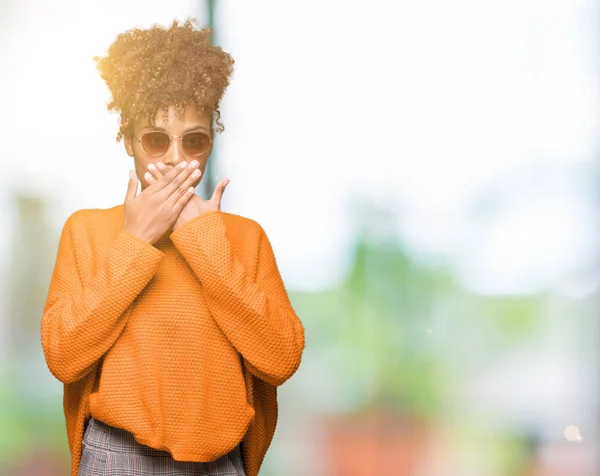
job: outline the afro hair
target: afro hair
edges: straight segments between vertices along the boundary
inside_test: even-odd
[[[158,111],[162,110],[166,117],[169,106],[174,105],[178,115],[182,114],[187,104],[195,105],[197,112],[211,113],[218,133],[224,129],[220,119],[219,103],[232,76],[234,61],[230,55],[217,46],[212,45],[210,39],[211,29],[194,29],[195,19],[188,19],[181,23],[175,19],[168,29],[155,24],[148,29],[134,28],[118,35],[104,57],[94,57],[99,72],[113,96],[107,106],[108,110],[120,112],[121,125],[116,140],[121,140],[124,134],[133,131],[133,125],[140,120],[153,124]]]

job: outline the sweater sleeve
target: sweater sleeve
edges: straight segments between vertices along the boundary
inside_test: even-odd
[[[209,311],[225,335],[246,361],[247,368],[257,377],[275,386],[281,385],[294,374],[299,366],[304,346],[304,328],[292,307],[277,266],[271,245],[263,229],[258,224],[260,233],[257,270],[254,276],[232,253],[231,246],[226,234],[222,213],[218,210],[203,214],[189,221],[170,235],[171,239],[201,282]]]
[[[57,379],[66,384],[74,382],[85,376],[118,338],[126,323],[126,310],[150,280],[158,269],[163,253],[152,245],[124,229],[117,234],[110,247],[95,267],[93,274],[87,271],[85,266],[93,257],[78,260],[77,246],[79,240],[86,240],[86,232],[75,233],[78,226],[82,226],[82,213],[76,212],[66,220],[59,242],[58,252],[41,323],[41,341],[48,368]]]

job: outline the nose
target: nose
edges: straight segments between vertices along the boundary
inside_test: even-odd
[[[171,164],[171,165],[175,166],[179,163],[184,160],[184,155],[181,142],[177,136],[171,138],[168,150],[164,155],[164,159],[163,162],[167,165]]]

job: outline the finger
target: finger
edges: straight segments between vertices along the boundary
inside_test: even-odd
[[[156,164],[148,164],[147,166],[148,172],[146,173],[150,174],[152,180],[153,179],[158,180],[162,177],[163,173],[158,169]]]
[[[178,214],[182,211],[185,206],[194,195],[194,187],[190,187],[185,189],[183,194],[178,198],[175,204],[172,209],[174,213]]]
[[[134,170],[130,170],[129,175],[129,180],[126,195],[125,202],[127,202],[131,200],[136,196],[138,187],[138,180]]]
[[[194,169],[185,181],[169,196],[167,200],[173,202],[173,208],[181,196],[185,194],[189,188],[195,190],[194,184],[200,176],[202,172],[198,169]]]
[[[151,189],[156,193],[164,191],[167,197],[184,181],[187,175],[178,178],[179,174],[187,172],[187,163],[184,161],[178,164],[157,180],[153,184]],[[171,186],[172,182],[178,177],[176,185],[175,186]],[[170,186],[170,188],[166,188]]]
[[[178,173],[161,191],[164,199],[168,199],[172,194],[177,192],[186,182],[194,170],[198,170],[199,164],[197,160],[193,160],[189,165],[184,162],[177,165]],[[196,180],[199,176],[197,171],[194,177]],[[163,178],[167,176],[174,171],[169,171]],[[173,198],[178,199],[179,194]]]
[[[163,162],[159,161],[154,164],[157,168],[163,175],[168,172],[168,168]]]
[[[230,180],[229,178],[223,180],[216,186],[212,196],[210,200],[211,202],[215,200],[219,203],[220,203],[223,194]]]
[[[144,178],[147,184],[150,185],[154,182],[156,181],[156,180],[149,171],[144,174]]]

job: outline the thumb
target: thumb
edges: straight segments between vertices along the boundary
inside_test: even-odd
[[[230,180],[228,178],[222,181],[216,186],[212,196],[211,197],[210,201],[217,201],[218,204],[220,204],[222,196]]]
[[[138,184],[138,180],[134,170],[130,170],[129,175],[129,179],[126,196],[125,198],[125,202],[132,200],[137,194]]]

